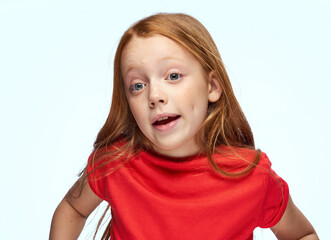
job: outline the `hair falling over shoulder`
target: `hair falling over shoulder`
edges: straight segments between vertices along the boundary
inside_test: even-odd
[[[113,93],[111,106],[109,114],[105,123],[98,134],[94,146],[94,151],[113,144],[122,138],[127,143],[118,150],[127,153],[132,153],[135,151],[152,149],[152,145],[139,129],[131,113],[126,97],[123,79],[121,73],[121,58],[122,52],[127,43],[134,37],[146,38],[155,34],[159,34],[169,38],[178,43],[196,57],[206,72],[215,71],[219,79],[222,91],[222,95],[218,101],[213,103],[209,103],[206,119],[202,125],[196,141],[201,151],[207,154],[210,163],[217,172],[223,175],[231,177],[240,176],[249,172],[256,166],[259,161],[261,153],[260,150],[256,150],[256,155],[254,161],[249,163],[247,168],[240,172],[236,173],[230,173],[221,169],[212,159],[212,154],[217,150],[217,146],[224,145],[231,148],[235,147],[255,149],[253,134],[244,114],[235,96],[228,76],[216,45],[208,31],[197,19],[185,14],[161,13],[150,16],[139,21],[132,25],[123,35],[119,42],[114,61]],[[104,234],[103,239],[109,239],[109,232]],[[100,226],[102,219],[101,219],[98,226]]]

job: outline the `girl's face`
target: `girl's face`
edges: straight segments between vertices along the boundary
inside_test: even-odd
[[[131,111],[142,133],[150,140],[154,147],[154,150],[164,155],[175,157],[182,157],[196,154],[199,150],[195,142],[195,137],[198,132],[201,125],[206,117],[208,101],[217,101],[221,93],[219,85],[215,87],[218,83],[215,79],[214,73],[206,74],[198,60],[189,52],[176,42],[168,38],[161,35],[154,35],[147,38],[142,38],[134,37],[125,47],[122,53],[121,64],[121,72],[123,77],[126,90],[126,94]]]

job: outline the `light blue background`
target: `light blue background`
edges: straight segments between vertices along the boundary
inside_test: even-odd
[[[331,117],[330,111],[331,51],[330,42],[331,4],[328,0],[302,1],[212,1],[208,0],[200,1],[117,1],[32,0],[28,1],[0,0],[0,103],[1,115],[0,122],[1,170],[0,239],[47,239],[52,215],[57,205],[76,179],[76,175],[84,166],[98,131],[102,127],[109,110],[112,91],[112,70],[113,56],[119,39],[124,31],[134,22],[153,13],[166,11],[188,13],[202,22],[210,32],[218,46],[233,84],[237,96],[254,132],[257,146],[267,153],[273,164],[275,171],[287,181],[294,201],[312,223],[322,239],[328,239],[330,223],[330,153]],[[269,230],[257,229],[255,239],[275,239]],[[88,239],[98,217],[82,233],[81,239]]]

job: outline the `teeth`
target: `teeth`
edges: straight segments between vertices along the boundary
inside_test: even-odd
[[[163,117],[165,118],[161,118],[156,121],[160,121],[168,119],[168,117]]]

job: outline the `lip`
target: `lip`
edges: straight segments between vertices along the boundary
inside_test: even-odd
[[[174,128],[177,124],[181,118],[181,116],[179,114],[165,113],[164,113],[156,115],[153,119],[152,122],[152,126],[157,130],[161,132],[165,132],[170,130]],[[159,119],[161,118],[168,117],[177,117],[175,116],[180,116],[180,117],[175,120],[172,121],[166,124],[162,125],[157,125],[153,124],[154,123]]]
[[[158,119],[166,117],[174,117],[179,116],[179,114],[169,113],[161,113],[163,114],[158,114],[152,119],[151,124],[154,124]]]

